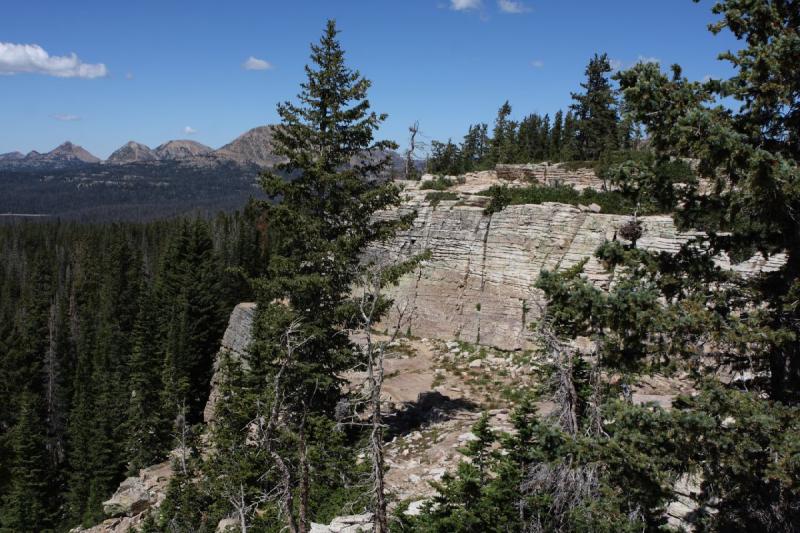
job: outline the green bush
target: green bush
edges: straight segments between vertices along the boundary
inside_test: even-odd
[[[458,200],[459,196],[458,194],[453,192],[447,191],[436,191],[434,192],[427,193],[425,199],[430,202],[432,207],[434,207],[444,200],[445,201]]]
[[[439,176],[432,180],[427,180],[423,181],[420,185],[420,190],[432,190],[443,191],[450,187],[454,185],[453,180],[447,177]]]
[[[555,202],[573,205],[581,204],[586,205],[594,203],[600,206],[603,213],[632,215],[636,209],[635,201],[618,191],[597,191],[593,189],[587,189],[580,191],[565,185],[546,186],[534,184],[527,187],[517,188],[510,188],[502,186],[494,186],[478,194],[491,197],[491,201],[485,212],[491,214],[500,211],[509,205],[538,204],[546,202]],[[640,205],[638,214],[656,214],[662,212],[655,205]]]

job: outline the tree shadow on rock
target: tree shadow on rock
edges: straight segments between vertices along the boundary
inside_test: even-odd
[[[452,418],[454,414],[460,411],[478,411],[478,405],[471,401],[461,398],[453,399],[436,391],[428,391],[419,394],[416,402],[407,402],[404,408],[386,417],[384,421],[387,425],[386,438],[390,440],[396,436],[405,434],[418,429],[429,424],[443,422]]]

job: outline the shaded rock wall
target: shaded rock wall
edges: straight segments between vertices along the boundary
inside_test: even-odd
[[[212,376],[209,398],[204,409],[204,422],[209,423],[214,420],[214,410],[219,397],[220,374],[219,369],[223,353],[229,352],[234,360],[245,361],[244,356],[252,339],[252,330],[256,307],[256,303],[240,303],[232,311],[227,328],[223,336],[219,352],[214,362],[214,372]]]

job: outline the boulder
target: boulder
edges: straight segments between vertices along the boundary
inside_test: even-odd
[[[363,513],[365,514],[343,516],[334,518],[329,525],[328,528],[331,533],[354,533],[371,531],[373,526],[372,522],[373,518],[373,513]]]
[[[428,500],[419,500],[413,501],[409,504],[407,508],[403,513],[404,515],[409,516],[417,516],[421,514],[423,507]]]
[[[103,503],[104,513],[110,517],[133,516],[139,515],[151,507],[160,504],[166,496],[166,487],[173,474],[170,461],[165,462],[145,468],[140,470],[138,476],[129,477],[122,482],[112,497]]]
[[[219,399],[219,388],[222,376],[220,375],[219,368],[223,354],[227,354],[234,360],[245,362],[245,356],[252,339],[252,329],[256,308],[256,304],[247,302],[238,304],[232,311],[227,328],[223,336],[220,350],[214,362],[214,372],[212,376],[210,394],[203,412],[204,420],[207,424],[213,423],[215,416],[215,410],[216,404]]]
[[[108,500],[103,503],[103,509],[105,514],[112,517],[127,516],[140,513],[145,510],[150,506],[150,496],[146,488],[140,478],[136,477],[129,477],[121,483],[114,495]]]
[[[218,533],[230,533],[239,531],[239,521],[235,518],[223,518],[217,525],[215,532]]]

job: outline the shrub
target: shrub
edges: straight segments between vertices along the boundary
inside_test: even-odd
[[[420,190],[432,190],[443,191],[450,187],[454,185],[453,180],[449,178],[441,176],[439,176],[432,180],[427,180],[423,181],[420,185]]]
[[[631,198],[618,191],[597,191],[593,189],[587,189],[580,191],[568,186],[562,185],[548,186],[533,184],[527,187],[515,188],[510,188],[503,186],[493,186],[479,194],[491,197],[491,201],[485,212],[491,214],[500,211],[509,205],[538,204],[546,202],[555,202],[573,205],[581,204],[586,205],[594,203],[600,205],[602,213],[615,214],[633,214],[636,209],[636,204]],[[641,205],[637,214],[657,214],[661,212],[655,205]]]
[[[457,193],[446,191],[436,191],[434,192],[427,193],[425,199],[430,202],[431,206],[434,207],[438,205],[442,200],[446,201],[457,200],[459,197]]]

